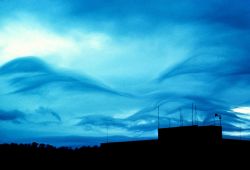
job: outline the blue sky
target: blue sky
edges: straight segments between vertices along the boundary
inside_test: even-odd
[[[160,127],[179,126],[180,113],[184,120],[184,125],[191,125],[192,102],[197,105],[197,121],[199,125],[206,125],[218,123],[214,118],[214,113],[222,114],[223,133],[225,137],[234,138],[243,137],[248,140],[250,133],[249,129],[250,109],[249,91],[250,85],[249,55],[250,27],[250,1],[246,0],[242,1],[226,0],[205,2],[197,0],[179,0],[175,1],[165,0],[112,0],[108,1],[100,0],[44,0],[40,2],[33,0],[0,0],[0,142],[30,142],[34,140],[57,145],[66,144],[77,145],[88,138],[90,144],[104,139],[108,132],[113,140],[121,139],[156,138],[157,118],[157,105],[160,105]]]

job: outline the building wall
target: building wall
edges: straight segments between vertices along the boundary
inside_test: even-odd
[[[159,142],[161,145],[174,144],[184,145],[189,144],[218,144],[222,142],[222,128],[218,126],[189,126],[187,127],[183,127],[167,128],[159,129],[158,132],[158,138]]]

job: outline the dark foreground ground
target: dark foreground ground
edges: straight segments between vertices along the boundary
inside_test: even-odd
[[[56,148],[50,145],[39,144],[35,143],[29,144],[0,144],[0,166],[17,166],[21,167],[26,166],[30,166],[34,164],[34,168],[53,165],[57,167],[67,167],[65,166],[74,167],[100,167],[106,168],[117,164],[119,165],[119,169],[126,166],[133,166],[135,162],[139,166],[144,167],[148,165],[163,166],[188,167],[199,167],[198,164],[202,164],[204,166],[212,166],[220,163],[225,166],[231,163],[239,163],[241,165],[247,162],[250,163],[250,141],[223,140],[223,143],[214,145],[189,145],[172,144],[167,146],[158,144],[157,141],[151,141],[135,143],[128,143],[104,145],[100,147],[84,147],[73,149],[65,147],[60,148]],[[204,169],[201,166],[200,169]]]

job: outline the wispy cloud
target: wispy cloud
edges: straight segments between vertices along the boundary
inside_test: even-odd
[[[93,116],[90,116],[82,117],[79,123],[77,123],[77,125],[85,127],[89,127],[93,129],[97,128],[101,128],[105,131],[107,129],[109,129],[111,132],[115,129],[123,129],[124,131],[139,132],[145,133],[149,131],[150,132],[155,131],[157,126],[156,117],[152,116],[145,115],[140,117],[141,118],[137,117],[137,119],[129,117],[123,119],[115,118],[108,116],[97,115]]]
[[[46,115],[47,114],[52,115],[57,121],[61,122],[62,121],[60,116],[58,115],[60,114],[58,114],[52,110],[48,108],[40,107],[36,110],[37,113]]]
[[[108,93],[116,95],[125,95],[125,93],[120,92],[116,91],[93,79],[87,76],[79,75],[64,71],[54,70],[40,59],[33,57],[26,57],[22,58],[19,58],[8,63],[0,67],[0,74],[11,77],[9,81],[10,85],[15,86],[17,89],[12,93],[23,93],[40,89],[45,86],[52,85],[58,85],[58,86],[69,90],[84,91],[100,91],[104,93]]]
[[[23,120],[25,120],[25,115],[24,113],[17,110],[12,110],[8,111],[4,110],[0,110],[0,121],[10,121],[18,123]]]

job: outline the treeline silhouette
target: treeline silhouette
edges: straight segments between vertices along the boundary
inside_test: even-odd
[[[53,161],[64,161],[62,160],[72,161],[76,162],[80,160],[83,161],[96,161],[104,159],[100,147],[96,146],[91,147],[89,146],[83,146],[79,148],[63,147],[58,147],[58,148],[48,144],[41,144],[34,142],[31,144],[17,144],[13,143],[9,144],[1,144],[0,147],[0,152],[2,160],[26,160]]]
[[[158,166],[166,165],[185,166],[191,162],[209,164],[219,160],[224,159],[228,162],[242,161],[249,158],[242,156],[250,153],[250,141],[232,140],[228,140],[224,139],[222,144],[210,145],[184,145],[175,144],[167,145],[159,145],[155,140],[149,141],[125,142],[112,144],[112,143],[99,146],[85,146],[77,148],[63,147],[56,147],[46,144],[41,144],[34,142],[31,144],[17,144],[13,143],[9,144],[0,144],[0,167],[4,165],[12,165],[25,166],[33,164],[40,167],[44,166],[47,167],[52,165],[58,167],[70,166],[71,167],[97,167],[101,166],[109,167],[119,163],[123,166],[127,166],[135,164],[145,167],[149,164],[160,165]],[[181,164],[175,163],[177,161],[181,162]]]

